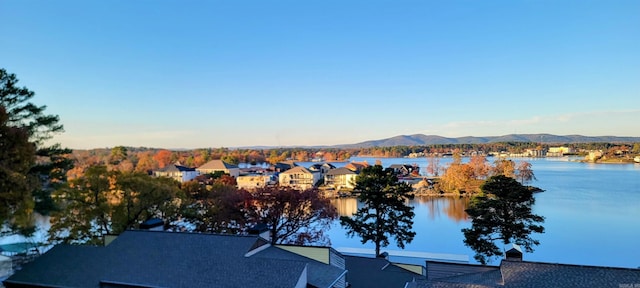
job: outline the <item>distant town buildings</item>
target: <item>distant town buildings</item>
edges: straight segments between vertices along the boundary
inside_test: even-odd
[[[576,153],[575,149],[569,147],[563,146],[559,146],[561,147],[549,147],[546,157],[561,157],[568,154],[574,154]]]

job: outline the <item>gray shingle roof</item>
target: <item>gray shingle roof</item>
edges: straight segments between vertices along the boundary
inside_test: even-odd
[[[427,279],[433,279],[450,277],[455,276],[467,274],[471,274],[480,272],[495,271],[499,270],[499,266],[494,266],[475,264],[457,263],[437,261],[428,260],[426,261]]]
[[[382,287],[389,288],[396,287],[403,288],[407,282],[411,282],[415,279],[424,279],[424,276],[412,272],[394,265],[387,260],[382,258],[374,258],[354,256],[345,256],[346,264],[346,269],[348,270],[347,281],[354,288],[360,288],[358,287],[369,288]]]
[[[58,245],[16,273],[4,282],[9,288],[21,283],[27,283],[45,286],[76,287],[99,287],[101,283],[122,283],[147,287],[294,287],[306,267],[309,284],[315,283],[322,284],[333,280],[326,280],[342,270],[278,248],[270,247],[249,257],[245,257],[259,238],[252,236],[243,236],[143,231],[126,231],[106,247],[97,247]]]
[[[348,175],[353,174],[357,174],[353,171],[344,167],[340,167],[340,168],[329,170],[327,173],[327,175]]]
[[[305,174],[312,174],[312,172],[308,170],[308,169],[301,166],[297,166],[283,172],[280,173],[283,174],[296,174],[300,173]]]
[[[536,262],[503,260],[498,270],[491,270],[433,279],[416,281],[408,286],[412,288],[453,287],[465,287],[469,288],[488,287],[522,288],[569,287],[608,287],[619,288],[623,284],[629,284],[633,285],[640,284],[640,269],[574,265]]]
[[[191,168],[174,164],[170,164],[161,169],[157,170],[159,172],[182,172],[195,171],[195,168]]]
[[[542,288],[547,287],[612,287],[619,288],[621,284],[627,284],[640,285],[640,269],[588,266],[560,264],[522,261],[513,261],[503,260],[500,267],[505,283],[507,287],[538,287]]]
[[[300,261],[308,263],[308,283],[316,287],[331,287],[334,281],[340,277],[344,272],[344,270],[317,261],[285,250],[277,247],[272,246],[256,254],[252,257],[272,259],[291,260]]]
[[[24,283],[49,287],[99,287],[97,280],[101,277],[104,264],[109,261],[106,256],[104,247],[61,245],[57,245],[44,254],[39,257],[34,261],[25,265],[18,271],[7,279],[4,283],[6,287],[11,287],[11,283],[19,284]]]
[[[238,168],[238,166],[231,164],[225,162],[221,160],[212,160],[208,162],[197,168],[199,170],[222,170],[233,169]]]

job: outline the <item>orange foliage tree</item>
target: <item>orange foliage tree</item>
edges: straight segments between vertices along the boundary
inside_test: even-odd
[[[153,158],[157,163],[159,168],[163,168],[169,164],[171,163],[172,157],[172,152],[168,150],[159,150],[153,157]]]

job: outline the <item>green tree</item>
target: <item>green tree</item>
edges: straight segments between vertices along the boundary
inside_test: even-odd
[[[169,223],[179,219],[179,212],[181,203],[185,197],[184,193],[180,190],[178,182],[172,179],[161,177],[156,178],[143,173],[123,173],[120,171],[115,173],[115,182],[112,182],[117,193],[120,198],[120,202],[111,202],[114,205],[113,226],[114,233],[120,233],[126,229],[137,228],[140,223],[152,218],[160,218]]]
[[[23,129],[28,135],[29,142],[35,146],[35,151],[38,161],[33,162],[28,172],[23,175],[27,178],[39,180],[31,188],[30,195],[22,198],[26,201],[32,197],[34,204],[34,210],[43,214],[47,214],[55,208],[50,193],[66,180],[66,172],[73,167],[73,163],[67,156],[72,150],[63,148],[58,144],[47,146],[45,142],[51,139],[55,134],[63,132],[63,125],[59,123],[59,117],[55,115],[45,114],[46,106],[37,106],[30,101],[36,94],[25,87],[19,87],[16,75],[9,73],[4,69],[0,69],[0,106],[4,107],[7,117],[5,126]]]
[[[221,158],[221,160],[224,162],[231,164],[236,165],[240,163],[240,161],[236,155],[226,155]]]
[[[127,148],[123,146],[117,146],[111,149],[111,150],[109,162],[113,165],[117,165],[122,161],[127,159]]]
[[[143,173],[125,173],[118,171],[108,171],[106,166],[93,166],[88,168],[85,174],[81,177],[70,181],[53,193],[61,210],[53,213],[51,218],[50,239],[54,242],[98,244],[102,243],[102,236],[106,234],[118,234],[126,229],[135,228],[144,221],[154,217],[159,217],[169,221],[176,220],[182,195],[177,182],[167,178],[155,178]]]
[[[69,243],[80,243],[99,244],[102,235],[111,233],[111,223],[112,207],[109,203],[109,199],[118,199],[111,187],[110,180],[110,174],[105,166],[94,166],[87,169],[84,175],[80,178],[69,181],[67,185],[54,192],[61,210],[53,213],[51,219],[52,226],[49,231],[50,239],[54,241],[61,241]]]
[[[29,171],[35,162],[35,145],[29,142],[29,137],[28,133],[25,129],[7,126],[8,116],[5,111],[4,107],[0,106],[0,219],[0,229],[6,223],[10,224],[9,226],[10,230],[19,232],[22,234],[30,234],[29,230],[32,228],[30,224],[30,211],[33,210],[34,204],[33,198],[31,193],[37,180]]]
[[[250,201],[250,197],[249,193],[243,190],[238,190],[235,186],[222,183],[214,183],[209,191],[205,185],[194,181],[190,181],[182,184],[182,188],[187,194],[191,196],[191,203],[185,206],[184,216],[185,220],[193,224],[196,232],[207,232],[235,234],[246,230],[248,221],[249,208],[246,204]]]
[[[523,246],[527,252],[532,253],[534,245],[538,245],[539,241],[531,238],[530,233],[544,233],[544,227],[539,224],[544,222],[544,217],[532,214],[532,206],[535,202],[532,192],[514,179],[503,175],[497,175],[489,178],[481,187],[483,195],[474,197],[466,212],[472,220],[471,228],[462,229],[465,238],[463,243],[476,252],[475,259],[485,265],[489,258],[503,255],[501,249],[494,243],[499,240],[506,245],[512,243]]]
[[[405,183],[398,182],[397,176],[391,168],[384,169],[379,165],[375,165],[363,169],[357,178],[353,192],[358,195],[358,200],[366,206],[360,208],[352,217],[340,216],[341,225],[348,230],[347,235],[351,237],[358,235],[364,245],[369,241],[374,242],[376,256],[380,254],[380,249],[389,245],[389,240],[392,236],[399,248],[404,248],[405,243],[411,243],[416,233],[412,231],[414,213],[412,207],[405,204],[407,200],[413,199],[413,195],[409,194],[412,190],[410,186]]]

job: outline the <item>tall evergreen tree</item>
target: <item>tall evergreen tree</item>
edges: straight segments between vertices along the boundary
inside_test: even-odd
[[[7,223],[15,230],[19,228],[29,228],[30,210],[32,210],[34,204],[31,196],[31,192],[34,186],[35,180],[33,176],[28,174],[29,170],[35,162],[35,146],[28,139],[28,134],[25,129],[7,126],[8,116],[5,111],[4,107],[0,106],[0,225]]]
[[[354,191],[358,196],[358,200],[366,206],[361,208],[351,217],[341,216],[340,223],[348,230],[347,236],[359,235],[363,244],[369,241],[374,242],[376,256],[380,255],[380,249],[389,245],[389,240],[392,236],[399,248],[404,248],[405,243],[410,243],[416,234],[412,229],[414,213],[412,207],[405,204],[407,200],[413,199],[413,195],[409,194],[412,190],[410,186],[405,183],[398,182],[398,178],[392,169],[384,169],[379,165],[375,165],[363,169],[356,181]]]
[[[23,129],[27,135],[29,143],[35,146],[35,153],[38,161],[33,162],[24,176],[31,179],[36,179],[37,184],[30,187],[29,194],[22,199],[34,199],[34,210],[47,215],[54,207],[51,198],[51,193],[58,185],[66,180],[66,171],[72,167],[73,163],[66,155],[72,152],[71,150],[63,148],[58,144],[48,146],[46,142],[52,138],[55,134],[63,132],[63,125],[59,123],[59,117],[55,115],[45,114],[46,106],[37,106],[30,101],[36,94],[25,87],[17,86],[18,80],[15,74],[8,73],[5,69],[0,69],[0,106],[4,107],[7,117],[5,126]],[[0,191],[0,193],[8,193],[5,191]]]
[[[532,206],[535,202],[532,191],[519,183],[513,178],[502,175],[498,175],[489,178],[481,187],[483,194],[473,198],[470,206],[466,211],[472,221],[472,228],[461,229],[465,236],[464,244],[476,252],[475,259],[485,265],[489,258],[503,255],[503,251],[494,243],[499,240],[506,245],[512,243],[523,246],[527,252],[532,253],[534,245],[538,245],[539,241],[530,237],[530,233],[544,233],[544,227],[538,224],[544,222],[544,217],[532,214]]]

